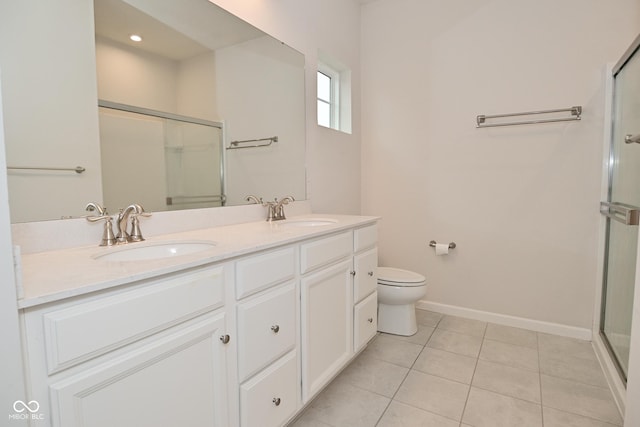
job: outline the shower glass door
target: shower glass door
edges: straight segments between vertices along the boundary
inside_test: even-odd
[[[613,125],[610,161],[609,192],[608,201],[602,203],[602,211],[607,217],[607,238],[605,254],[602,313],[600,331],[624,381],[627,377],[635,279],[638,236],[638,224],[640,212],[640,54],[637,50],[638,43],[634,43],[636,50],[631,50],[614,70],[614,88]]]

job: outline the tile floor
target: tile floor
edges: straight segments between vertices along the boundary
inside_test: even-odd
[[[361,354],[322,392],[317,396],[291,427],[569,427],[610,427],[622,425],[622,420],[590,343],[578,340],[425,311],[417,309],[419,329],[416,335],[407,338],[380,333]]]

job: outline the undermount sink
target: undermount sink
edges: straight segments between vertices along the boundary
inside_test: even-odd
[[[92,258],[102,261],[114,261],[118,262],[127,261],[138,261],[168,258],[196,253],[210,249],[214,247],[217,243],[210,241],[176,241],[172,242],[168,241],[141,245],[137,243],[129,244],[126,246],[103,253],[94,254]]]
[[[307,218],[303,219],[291,220],[286,220],[279,225],[285,226],[300,227],[313,227],[329,225],[337,223],[338,221],[333,219],[325,218]]]

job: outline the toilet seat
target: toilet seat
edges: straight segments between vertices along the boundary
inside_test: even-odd
[[[417,273],[410,271],[396,268],[386,267],[377,267],[378,280],[378,284],[382,285],[393,286],[415,287],[424,285],[425,281],[425,277]]]

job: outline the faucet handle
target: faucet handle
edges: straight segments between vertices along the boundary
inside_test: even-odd
[[[95,211],[101,216],[108,215],[107,209],[103,207],[99,204],[94,202],[91,202],[86,205],[85,210],[91,212]]]
[[[131,232],[129,235],[129,240],[132,242],[137,242],[144,241],[139,224],[139,217],[151,217],[153,214],[145,212],[143,207],[141,205],[135,204],[136,209],[130,214],[131,218],[131,225],[132,227]]]
[[[86,220],[90,222],[96,222],[104,220],[105,222],[101,241],[100,246],[110,246],[116,244],[116,237],[113,230],[112,217],[108,215],[100,215],[98,216],[87,216]]]
[[[262,198],[258,198],[258,197],[253,195],[249,195],[247,196],[246,196],[245,200],[253,203],[254,204],[263,204],[263,202]]]

